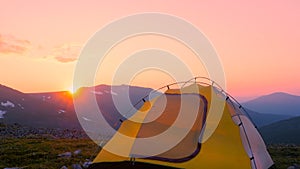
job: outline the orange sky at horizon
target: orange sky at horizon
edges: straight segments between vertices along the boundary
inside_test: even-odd
[[[24,92],[34,92],[68,90],[72,84],[74,71],[79,51],[93,34],[105,25],[117,19],[133,14],[147,12],[158,12],[170,14],[182,18],[191,23],[202,31],[211,42],[215,48],[223,65],[226,78],[227,91],[232,95],[242,98],[248,98],[280,91],[300,95],[300,77],[298,72],[300,61],[300,1],[295,0],[279,1],[236,1],[232,0],[210,1],[163,1],[155,0],[150,2],[132,1],[133,0],[103,2],[94,0],[86,1],[41,1],[35,0],[21,1],[0,1],[0,18],[2,22],[0,32],[0,83]],[[96,84],[109,83],[110,80],[98,78]],[[145,87],[153,87],[159,84],[151,84]],[[191,70],[197,67],[192,65]],[[141,81],[141,75],[138,80]]]

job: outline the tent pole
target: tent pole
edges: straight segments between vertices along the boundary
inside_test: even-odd
[[[251,146],[248,136],[246,132],[246,130],[243,123],[241,117],[240,119],[240,115],[237,114],[238,117],[241,123],[241,127],[242,127],[245,134],[246,139],[250,150],[251,152],[251,156],[253,157],[250,157],[250,162],[252,159],[255,167],[255,169],[257,169],[257,168],[254,156]]]

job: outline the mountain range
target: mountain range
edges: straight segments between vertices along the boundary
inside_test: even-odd
[[[247,108],[255,110],[259,112],[258,116],[252,113],[252,117],[259,128],[259,130],[266,143],[271,144],[300,144],[300,96],[293,95],[286,93],[279,92],[259,97],[256,99],[243,103],[243,106],[247,107]]]
[[[286,93],[280,92],[276,92],[278,93],[273,93],[268,95],[262,96],[250,101],[243,103],[243,106],[247,107],[249,109],[254,110],[260,113],[269,114],[285,115],[292,116],[300,116],[300,96],[293,95]]]
[[[8,87],[1,85],[0,88],[0,110],[2,113],[2,118],[0,120],[6,123],[17,123],[30,126],[37,127],[62,128],[73,128],[78,126],[76,122],[77,120],[72,113],[67,112],[73,112],[72,99],[71,95],[66,92],[59,92],[58,96],[64,96],[63,102],[69,103],[64,105],[50,102],[49,100],[55,99],[54,97],[46,96],[41,99],[37,97],[34,97],[29,94],[26,94]]]
[[[112,126],[118,121],[123,119],[124,114],[118,110],[128,110],[142,98],[152,91],[153,89],[134,86],[122,85],[118,86],[100,85],[93,87],[87,87],[81,88],[73,95],[67,91],[55,92],[31,93],[24,93],[6,86],[0,85],[0,122],[9,123],[17,123],[23,125],[34,127],[57,128],[73,128],[80,129],[81,127],[74,109],[73,97],[77,97],[81,105],[86,108],[92,107],[89,100],[95,97],[100,110],[104,115],[109,124]],[[291,95],[286,93],[274,93],[269,95],[258,97],[257,99],[251,100],[242,104],[254,123],[260,130],[265,140],[269,143],[300,143],[300,138],[294,137],[295,133],[300,133],[300,128],[298,124],[300,124],[300,110],[300,96]],[[89,117],[81,117],[85,120],[90,121]],[[135,105],[135,108],[139,108],[140,105]],[[113,103],[119,102],[117,106]],[[124,100],[129,100],[129,102],[124,102]],[[85,111],[91,111],[88,109]]]
[[[73,98],[72,94],[67,91],[38,93],[23,93],[14,89],[1,85],[0,86],[0,122],[9,123],[9,124],[16,123],[23,125],[34,127],[59,128],[81,128],[80,124],[77,118],[73,103]],[[125,85],[117,86],[100,85],[93,87],[88,87],[82,88],[77,92],[80,96],[73,96],[75,97],[81,97],[83,100],[82,104],[89,108],[89,98],[95,95],[100,108],[102,109],[102,113],[106,113],[108,119],[112,124],[114,119],[115,120],[121,117],[113,103],[113,96],[120,99],[123,99],[129,95],[130,100],[133,104],[153,90],[152,89]],[[126,89],[130,94],[123,93]],[[129,108],[127,106],[123,109]]]

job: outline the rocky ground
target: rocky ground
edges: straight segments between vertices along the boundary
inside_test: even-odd
[[[90,140],[83,130],[71,129],[62,129],[36,128],[14,124],[6,124],[0,123],[0,169],[14,169],[37,168],[58,168],[66,169],[70,168],[75,169],[80,169],[87,168],[91,163],[90,157],[93,155],[98,146]]]
[[[96,156],[100,150],[99,146],[88,138],[84,131],[73,129],[58,129],[34,128],[17,124],[6,125],[0,122],[0,169],[4,168],[9,169],[29,169],[33,168],[58,169],[83,169],[87,167]],[[278,145],[267,145],[270,154],[275,164],[274,169],[300,169],[299,165],[300,163],[300,145],[281,144],[283,145],[276,144]]]
[[[73,129],[62,129],[58,128],[54,129],[44,128],[35,128],[26,126],[22,126],[18,124],[2,124],[4,123],[0,124],[0,138],[22,138],[26,137],[27,138],[42,137],[55,138],[53,139],[59,138],[64,139],[62,138],[73,139],[77,139],[88,138],[84,131],[83,130]]]

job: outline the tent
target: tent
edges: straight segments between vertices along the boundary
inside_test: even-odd
[[[260,135],[252,122],[250,117],[241,105],[218,85],[213,81],[206,78],[196,77],[189,81],[168,85],[161,88],[153,94],[151,94],[141,99],[142,106],[129,118],[125,120],[120,120],[120,125],[116,133],[110,138],[96,157],[89,169],[106,168],[185,168],[189,169],[210,168],[222,168],[265,169],[272,166],[273,162]],[[166,90],[163,92],[157,92],[163,89]]]

